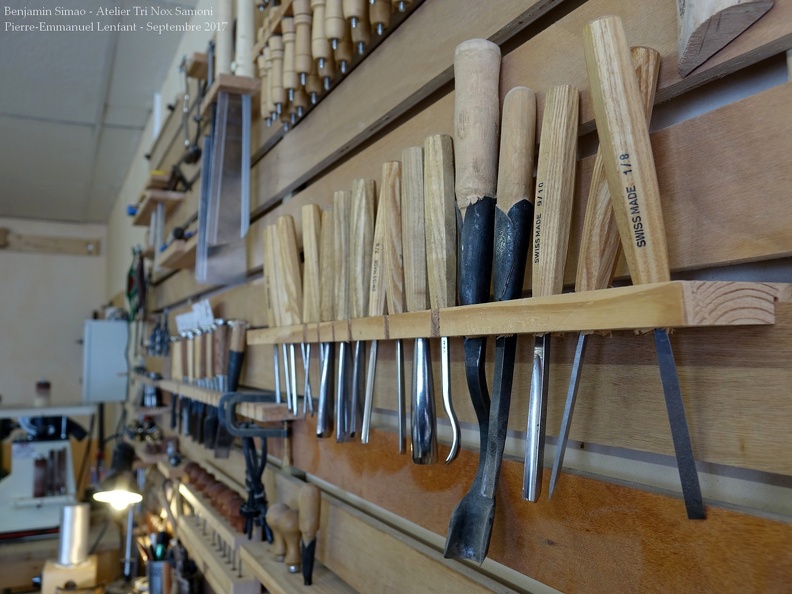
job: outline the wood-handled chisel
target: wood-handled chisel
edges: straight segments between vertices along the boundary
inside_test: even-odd
[[[456,306],[457,261],[456,218],[454,179],[453,141],[450,135],[434,135],[427,138],[424,145],[424,196],[428,285],[430,305],[433,310]],[[443,405],[450,424],[452,435],[451,447],[445,462],[450,463],[458,454],[460,442],[460,429],[451,398],[450,358],[448,338],[444,335],[441,339],[441,384]]]
[[[409,147],[402,152],[402,183],[403,199],[402,222],[403,266],[406,311],[411,312],[429,310],[427,284],[427,267],[425,237],[425,219],[423,165],[423,147]],[[413,462],[417,464],[430,464],[435,462],[437,449],[436,420],[430,351],[428,338],[416,338],[414,342],[411,394],[411,449]],[[401,355],[397,342],[397,357]]]
[[[266,225],[263,231],[263,258],[264,262],[263,269],[265,292],[267,296],[267,319],[269,327],[279,327],[281,323],[280,318],[279,295],[277,288],[277,276],[276,272],[277,250],[276,225]],[[282,345],[273,344],[273,356],[274,386],[276,397],[276,402],[282,402],[280,369],[281,370],[279,351]],[[284,357],[283,367],[284,375],[284,385],[287,385],[288,375],[286,357]],[[286,400],[290,411],[291,409],[288,389],[286,389]]]
[[[301,547],[302,574],[304,579],[304,585],[308,586],[312,585],[312,581],[316,544],[316,536],[319,529],[321,512],[321,492],[315,484],[306,483],[299,490],[299,527],[301,535],[300,543]]]
[[[581,239],[576,278],[575,291],[580,292],[604,289],[610,286],[621,249],[621,245],[604,169],[601,150],[597,151],[593,168]],[[566,401],[555,454],[548,495],[548,500],[552,495],[562,468],[582,370],[582,364],[590,332],[581,332],[578,338]],[[631,48],[631,56],[638,80],[647,120],[651,117],[660,62],[660,54],[655,50],[643,47]]]
[[[401,216],[400,212],[401,190],[401,164],[397,160],[383,163],[382,172],[382,179],[376,217],[372,249],[368,307],[370,316],[383,316],[386,311],[386,284],[391,283],[391,293],[397,290],[403,296],[403,280],[398,278],[399,285],[395,290],[392,286],[394,278],[389,273],[388,260],[398,259],[398,270],[401,275]],[[378,345],[377,340],[371,340],[369,348],[369,360],[366,378],[366,386],[361,434],[361,443],[368,443],[369,439],[373,401]]]
[[[333,201],[334,243],[334,320],[345,321],[350,318],[350,305],[351,297],[349,288],[350,244],[350,227],[352,195],[351,191],[335,191]],[[355,413],[349,407],[352,389],[352,374],[348,332],[344,332],[338,345],[336,395],[336,414],[335,429],[337,442],[349,441],[352,437],[350,416]]]
[[[561,293],[571,219],[576,164],[579,109],[579,94],[576,88],[564,85],[550,88],[546,97],[537,167],[532,254],[532,297],[544,297]],[[523,498],[536,503],[541,491],[543,471],[546,417],[549,381],[550,333],[536,334],[533,355],[531,385],[525,443],[525,460],[523,484]]]
[[[489,297],[492,264],[500,114],[499,98],[500,48],[492,42],[482,39],[472,39],[457,46],[454,59],[455,93],[455,118],[454,139],[455,161],[455,189],[458,212],[458,258],[459,304],[466,305],[486,302]],[[477,472],[469,490],[452,512],[444,550],[445,557],[477,560],[480,564],[486,555],[494,512],[493,500],[483,497],[481,490],[488,438],[490,401],[485,371],[486,337],[464,337],[465,369],[468,388],[480,431],[480,454]]]
[[[334,215],[332,208],[322,212],[320,236],[320,322],[332,322],[335,318],[334,306],[335,276],[334,237]],[[327,437],[331,434],[333,426],[333,393],[334,343],[330,341],[320,343],[320,382],[316,433],[319,438]]]
[[[277,277],[276,289],[279,295],[278,299],[281,313],[281,325],[286,326],[294,326],[302,324],[302,307],[303,297],[298,245],[297,244],[295,223],[292,215],[282,215],[277,220],[276,228],[277,234],[276,265],[275,269]],[[294,415],[298,415],[298,394],[296,376],[296,367],[295,344],[289,344],[289,378],[291,410]]]
[[[302,207],[301,213],[302,223],[303,253],[303,324],[317,324],[320,320],[320,259],[321,210],[317,204],[309,204]],[[304,387],[304,402],[303,413],[313,412],[313,395],[310,380],[310,367],[311,343],[302,343],[301,347],[302,351],[305,378]]]
[[[376,205],[376,189],[374,180],[360,178],[353,181],[350,229],[350,250],[349,285],[351,300],[350,318],[361,318],[369,315],[369,298],[373,240]],[[365,342],[356,339],[353,354],[352,389],[349,410],[349,424],[350,437],[356,436],[359,430],[358,419],[362,410],[365,387]]]
[[[658,183],[645,112],[621,20],[617,17],[605,17],[589,23],[584,31],[584,47],[595,117],[608,185],[621,240],[633,283],[638,284],[664,282],[671,278]],[[704,519],[705,512],[675,363],[667,329],[658,327],[654,332],[660,372],[688,517],[692,519]]]

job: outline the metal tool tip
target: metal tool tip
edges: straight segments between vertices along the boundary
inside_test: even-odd
[[[304,87],[307,81],[307,74],[303,72],[304,73],[300,73],[300,85]]]
[[[288,132],[290,128],[289,123],[290,122],[284,122],[283,127],[284,132]]]
[[[313,106],[314,105],[317,103],[318,96],[316,92],[313,92],[312,91],[310,99]]]
[[[318,61],[318,68],[321,69],[325,68],[325,59],[323,58],[319,58]]]
[[[281,103],[276,103],[276,114],[279,115],[282,113],[283,104]]]
[[[340,69],[341,73],[345,75],[347,72],[347,62],[346,60],[342,60],[340,63]]]
[[[406,5],[404,1],[400,1],[398,4],[398,8],[399,12],[404,12],[406,8]]]
[[[338,39],[332,39],[331,42],[331,47],[334,51],[337,50],[338,46]]]
[[[304,110],[302,106],[298,106],[297,109],[297,117],[302,118],[304,113]]]
[[[355,17],[351,17],[350,22],[351,28],[356,29],[358,24],[358,19]]]
[[[288,89],[288,98],[289,102],[293,102],[294,100],[295,94],[295,90],[293,89]]]
[[[331,86],[331,82],[330,77],[325,77],[324,80],[324,89],[327,91],[329,91]]]
[[[358,45],[358,54],[362,56],[365,52],[365,46],[364,42],[359,42]]]
[[[377,34],[378,36],[382,36],[384,32],[384,26],[382,23],[378,23],[376,27]]]

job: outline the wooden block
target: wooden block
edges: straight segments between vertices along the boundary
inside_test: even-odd
[[[207,53],[201,52],[194,52],[189,60],[187,68],[187,77],[194,78],[200,80],[206,80],[208,73],[208,57]]]
[[[42,594],[54,594],[63,590],[66,583],[71,582],[77,587],[87,587],[96,585],[97,571],[97,555],[90,555],[84,563],[71,567],[61,566],[57,562],[50,560],[46,561],[42,573]]]
[[[3,227],[0,231],[0,250],[54,254],[73,255],[88,255],[95,256],[101,253],[101,241],[97,239],[89,239],[21,234],[14,233]]]
[[[161,190],[149,190],[144,193],[142,201],[137,207],[137,211],[132,220],[132,224],[138,226],[148,226],[150,221],[150,217],[158,204],[163,203],[166,216],[175,210],[175,208],[184,200],[185,192],[180,192]]]
[[[211,105],[215,102],[218,93],[223,92],[238,95],[250,95],[254,99],[260,94],[260,79],[253,77],[244,77],[220,73],[208,91],[201,105],[201,115],[206,116]]]

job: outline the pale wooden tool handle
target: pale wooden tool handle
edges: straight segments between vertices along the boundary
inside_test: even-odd
[[[302,305],[303,297],[299,256],[294,218],[290,215],[285,215],[278,218],[277,223],[277,232],[279,260],[276,265],[280,271],[278,278],[279,282],[280,304],[283,317],[283,325],[288,326],[302,324]]]
[[[241,353],[245,351],[246,343],[246,333],[248,325],[246,321],[242,320],[233,320],[229,322],[231,328],[229,344],[230,351]]]
[[[678,53],[679,61],[678,68],[680,75],[684,77],[733,40],[760,18],[775,4],[772,0],[677,0],[678,16]]]
[[[320,322],[328,322],[335,319],[334,303],[335,281],[335,251],[334,219],[333,208],[322,211],[320,243]]]
[[[457,46],[454,59],[455,93],[455,117],[454,142],[456,167],[455,184],[457,202],[463,217],[467,207],[485,196],[494,197],[496,192],[499,122],[499,78],[501,54],[499,47],[493,43],[483,39],[471,39]]]
[[[267,74],[266,107],[268,114],[272,114],[276,109],[274,101],[272,88],[273,88],[273,68],[271,52],[269,45],[263,49],[262,55],[264,56],[265,66],[265,70]]]
[[[285,504],[279,503],[274,503],[268,507],[265,517],[267,524],[271,527],[274,538],[273,544],[275,551],[275,555],[280,558],[284,557],[286,552],[286,544],[281,530],[281,526],[283,515],[289,508]]]
[[[384,194],[387,190],[385,177],[383,172],[383,181],[381,185],[373,237],[368,302],[368,316],[379,316],[385,314],[385,240],[388,222],[386,218],[385,198]]]
[[[366,48],[369,44],[371,39],[371,26],[368,15],[368,9],[365,14],[359,21],[356,27],[351,30],[351,39],[355,48],[357,48],[358,44],[362,42]],[[364,6],[368,7],[368,0]]]
[[[268,313],[268,323],[270,327],[277,327],[282,326],[280,301],[278,289],[277,262],[277,247],[276,226],[273,224],[266,226],[263,231],[264,237],[264,262],[263,266],[264,272],[265,289],[269,296],[269,301],[270,309]]]
[[[295,113],[299,113],[297,108],[302,107],[304,111],[309,105],[309,99],[307,94],[303,87],[299,86],[295,89],[294,99],[291,104]]]
[[[584,34],[584,46],[593,104],[607,180],[626,258],[633,282],[637,284],[668,281],[670,277],[666,240],[657,178],[646,119],[639,89],[621,21],[618,17],[606,17],[587,24]]]
[[[267,108],[268,97],[267,96],[269,87],[268,78],[268,72],[265,58],[263,53],[257,57],[258,72],[260,79],[260,93],[259,102],[261,117],[265,119],[265,118],[269,117],[269,112]]]
[[[303,291],[303,323],[309,323],[320,322],[320,258],[319,253],[321,230],[321,222],[322,212],[318,205],[314,204],[303,205],[301,212],[304,262]]]
[[[606,179],[601,149],[598,149],[593,169],[581,240],[581,245],[577,268],[576,292],[604,289],[611,285],[621,247],[619,235]],[[655,50],[643,47],[633,47],[630,53],[637,77],[647,123],[651,117],[660,63],[660,54]]]
[[[332,50],[326,35],[325,16],[326,11],[325,0],[312,0],[311,5],[313,12],[313,18],[311,34],[311,53],[315,61],[321,58],[326,60],[332,57]]]
[[[271,83],[270,92],[272,99],[275,104],[286,104],[286,96],[283,84],[283,63],[284,55],[283,40],[280,35],[271,35],[268,42],[272,63],[270,74]]]
[[[350,235],[350,224],[352,195],[350,191],[336,191],[334,195],[333,217],[334,223],[334,312],[336,320],[347,320],[350,316],[349,263],[350,247],[349,243]]]
[[[334,53],[335,62],[341,64],[341,62],[351,63],[354,56],[354,50],[349,27],[345,24],[344,35],[338,40],[338,46]]]
[[[405,300],[407,311],[423,311],[429,308],[427,284],[424,193],[423,182],[423,149],[419,147],[410,147],[402,151],[402,235]]]
[[[207,377],[205,343],[206,336],[202,333],[196,335],[196,337],[193,342],[195,362],[194,370],[196,378],[201,379]]]
[[[217,32],[215,50],[215,79],[221,74],[230,74],[233,57],[233,26],[234,22],[233,13],[233,5],[232,0],[218,0],[217,5],[217,20],[220,25],[221,30]]]
[[[214,345],[214,331],[205,333],[204,338],[205,359],[206,373],[207,376],[212,376],[218,373],[215,366]]]
[[[384,259],[384,288],[387,306],[387,311],[391,314],[403,313],[405,306],[405,286],[403,270],[402,219],[401,163],[397,161],[383,163],[382,188],[379,209],[385,211],[385,236],[383,241]]]
[[[254,6],[250,0],[237,0],[236,45],[235,70],[234,74],[239,76],[254,77],[253,48],[255,44],[255,29]],[[232,29],[232,23],[228,22],[227,29]],[[218,32],[218,36],[223,33]]]
[[[287,509],[282,515],[280,523],[282,534],[286,544],[286,552],[284,560],[285,564],[291,566],[299,566],[301,562],[300,535],[298,512],[292,509]]]
[[[307,544],[314,540],[319,529],[321,510],[321,490],[315,485],[306,483],[300,488],[298,506],[299,504],[299,528],[302,535],[303,542]]]
[[[369,4],[368,0],[343,0],[343,12],[345,19],[349,21],[353,18],[368,21],[368,8]]]
[[[312,19],[310,4],[310,0],[294,0],[292,4],[292,8],[294,16],[295,34],[295,69],[298,74],[303,74],[307,75],[311,72],[313,63],[313,58],[311,49]]]
[[[262,239],[263,286],[261,304],[264,313],[266,322],[269,327],[274,327],[275,325],[271,294],[270,279],[271,268],[268,262],[270,245],[269,234],[269,226],[264,226],[261,233]]]
[[[424,208],[425,218],[428,290],[431,309],[451,307],[456,304],[457,249],[455,200],[454,185],[454,159],[452,138],[448,135],[434,135],[427,138],[424,145]]]
[[[349,287],[351,299],[351,309],[350,314],[353,319],[367,316],[369,312],[368,296],[369,297],[375,212],[376,206],[376,189],[374,179],[355,179],[353,185],[351,209],[351,222],[349,244],[350,253],[349,278]]]
[[[564,267],[568,244],[576,165],[579,94],[576,88],[564,85],[550,88],[546,97],[537,168],[534,223],[534,240],[531,248],[532,272],[532,295],[538,297],[558,294],[562,292]]]
[[[508,92],[504,100],[501,131],[497,189],[497,207],[505,213],[516,203],[521,200],[533,201],[533,180],[536,122],[536,101],[534,91],[525,87],[515,87]]]
[[[311,73],[307,77],[306,82],[305,89],[308,94],[316,94],[317,97],[321,95],[324,90],[322,80],[318,74],[317,67],[315,63],[314,64]]]
[[[382,25],[384,29],[388,28],[390,24],[392,6],[390,0],[377,0],[374,4],[370,6],[370,19],[373,26]]]
[[[343,13],[343,0],[327,0],[325,8],[325,33],[328,40],[340,40],[344,38],[346,30],[346,22]]]
[[[295,62],[296,58],[295,49],[295,34],[294,21],[293,17],[284,17],[281,21],[281,27],[284,50],[283,77],[283,84],[285,89],[296,89],[299,84]]]

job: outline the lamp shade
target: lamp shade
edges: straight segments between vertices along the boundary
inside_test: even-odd
[[[135,455],[133,447],[125,442],[119,442],[113,450],[111,469],[108,475],[99,483],[98,488],[93,497],[97,501],[110,504],[114,509],[123,510],[129,506],[142,501],[142,496],[139,491],[132,470],[132,465]]]

